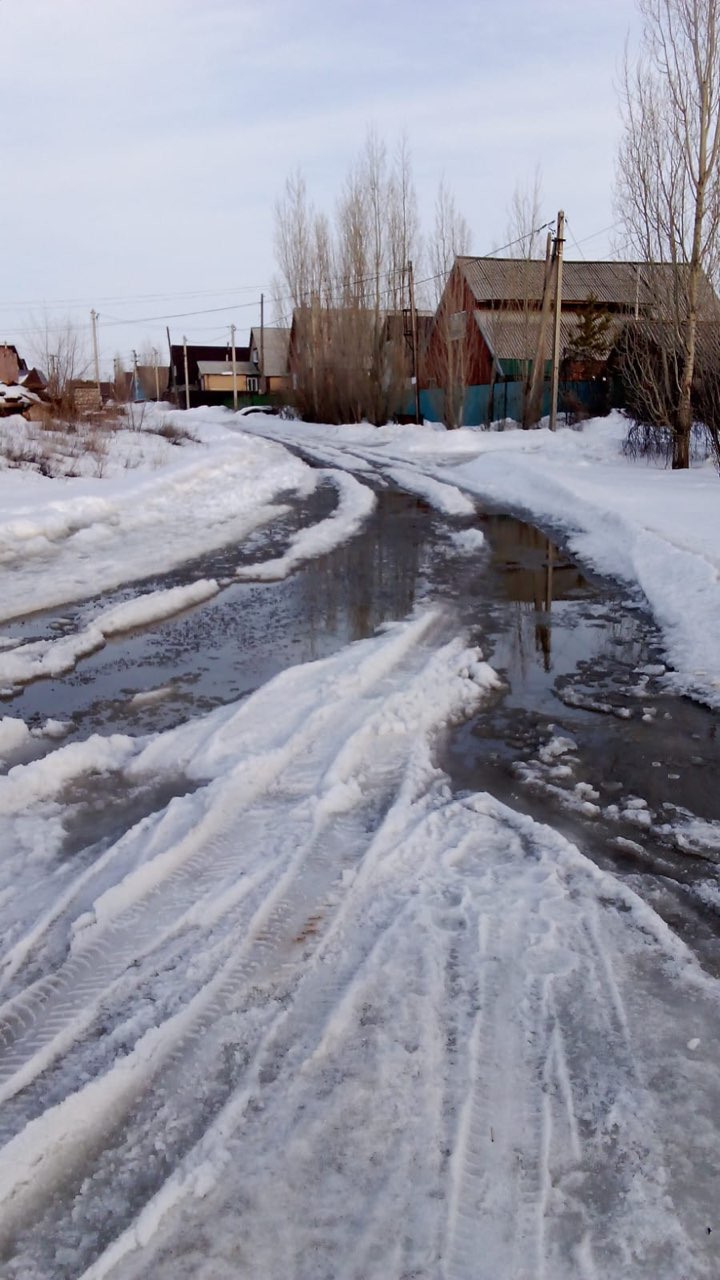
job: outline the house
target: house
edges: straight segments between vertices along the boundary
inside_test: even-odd
[[[19,355],[16,346],[9,344],[0,344],[0,382],[6,385],[18,385],[22,373],[27,373],[27,366]]]
[[[0,344],[0,415],[4,416],[13,413],[21,413],[27,416],[30,412],[37,413],[42,412],[47,383],[41,372],[35,368],[29,368],[13,344]]]
[[[456,258],[437,310],[421,371],[424,406],[429,416],[438,416],[438,405],[453,383],[462,404],[463,421],[469,424],[492,420],[493,416],[519,416],[523,386],[540,346],[540,322],[545,276],[545,260],[460,257]],[[596,411],[599,393],[610,385],[608,363],[624,331],[637,317],[646,315],[677,288],[678,270],[669,263],[564,261],[560,342],[562,379]],[[547,376],[552,356],[552,322],[546,326],[541,353]],[[701,288],[701,305],[717,307],[715,296],[706,279]]]
[[[242,360],[237,358],[237,348],[235,363],[231,360],[202,360],[198,362],[198,377],[201,389],[204,393],[220,393],[225,401],[235,395],[241,396],[256,395],[260,393],[262,380],[257,366],[251,360]]]
[[[229,344],[218,346],[190,344],[172,344],[170,350],[170,397],[181,407],[185,407],[188,400],[191,406],[232,403],[232,352]],[[248,347],[236,347],[236,364],[250,366],[250,351]],[[199,368],[201,362],[205,365],[211,364],[222,368],[201,375]],[[205,386],[203,381],[205,377],[211,378],[212,385]],[[187,358],[187,398],[186,395],[185,367]]]
[[[289,390],[291,383],[289,365],[289,353],[291,332],[291,328],[263,326],[251,329],[249,346],[251,363],[261,379],[260,389],[264,395],[281,397]]]
[[[160,401],[168,399],[170,376],[170,365],[148,364],[138,364],[131,379],[132,398],[136,401]]]

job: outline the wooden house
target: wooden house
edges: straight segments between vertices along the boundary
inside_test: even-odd
[[[540,345],[540,322],[545,276],[545,260],[482,258],[457,256],[437,310],[421,368],[421,386],[425,392],[445,394],[451,383],[463,389],[460,398],[467,400],[467,389],[489,389],[489,397],[476,395],[476,418],[482,404],[492,417],[493,390],[498,383],[522,383],[527,377]],[[564,261],[560,341],[562,379],[574,384],[606,381],[607,365],[626,327],[670,297],[681,276],[673,265],[622,261]],[[552,353],[552,322],[547,325],[540,355],[548,375]],[[716,298],[707,280],[702,281],[701,306],[718,308]]]
[[[289,352],[291,332],[290,328],[274,326],[252,328],[250,335],[250,362],[254,367],[254,372],[260,377],[260,390],[262,394],[274,398],[281,398],[290,388]]]

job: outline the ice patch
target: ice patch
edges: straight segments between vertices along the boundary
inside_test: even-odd
[[[72,670],[81,658],[103,647],[108,638],[130,630],[159,622],[211,598],[219,592],[219,586],[215,580],[198,580],[191,584],[145,594],[101,612],[81,631],[55,639],[33,641],[13,649],[0,652],[0,679],[11,685],[18,686],[40,678],[54,677]]]
[[[373,491],[348,474],[333,470],[325,470],[319,474],[332,482],[340,492],[337,509],[326,519],[313,526],[301,530],[293,536],[289,547],[283,556],[236,569],[236,577],[242,580],[279,580],[287,577],[298,564],[329,552],[339,545],[349,540],[356,534],[375,507],[376,501]]]

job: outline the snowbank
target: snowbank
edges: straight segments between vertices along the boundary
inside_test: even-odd
[[[587,421],[581,428],[487,431],[467,428],[449,432],[437,424],[373,428],[367,425],[336,427],[266,421],[252,429],[276,439],[300,440],[304,448],[355,470],[359,459],[444,508],[433,483],[437,481],[525,516],[559,532],[579,559],[600,572],[639,586],[663,632],[673,687],[715,707],[720,707],[720,533],[720,482],[711,461],[685,472],[674,472],[655,462],[633,461],[622,456],[621,447],[627,423],[617,412],[606,419]]]
[[[168,571],[211,550],[239,541],[277,514],[277,495],[290,490],[305,496],[315,488],[316,472],[278,445],[213,425],[210,429],[197,422],[192,429],[198,440],[178,447],[154,432],[121,430],[109,435],[107,464],[102,477],[51,479],[23,469],[0,469],[0,570],[3,576],[0,620],[96,595],[125,583]],[[159,427],[176,416],[158,412],[146,419]]]

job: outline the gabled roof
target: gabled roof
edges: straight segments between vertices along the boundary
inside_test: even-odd
[[[233,366],[232,361],[206,360],[198,360],[197,365],[199,376],[226,376],[232,380]],[[256,375],[258,371],[252,362],[245,360],[236,360],[235,368],[237,375]]]
[[[250,351],[252,356],[253,349],[257,349],[259,362],[262,348],[262,374],[267,377],[280,377],[288,374],[288,366],[289,348],[291,331],[289,327],[263,327],[261,343],[261,328],[252,328],[250,336]]]
[[[582,307],[592,296],[602,305],[614,310],[629,312],[646,309],[661,296],[669,296],[673,283],[686,268],[665,264],[619,261],[574,261],[565,259],[563,270],[563,307]],[[456,259],[457,266],[467,282],[480,309],[520,301],[539,305],[542,299],[545,262],[539,259],[483,258],[461,256]],[[703,275],[701,287],[701,305],[717,307],[717,299],[707,279]]]
[[[536,310],[527,312],[487,308],[474,310],[474,318],[491,353],[499,361],[522,361],[534,358],[539,331],[540,312]],[[575,314],[561,314],[561,332],[560,349],[563,354],[570,348],[578,330],[578,318]],[[622,316],[612,316],[607,331],[608,350],[614,345],[628,319]],[[553,326],[552,321],[546,326],[544,359],[549,361],[552,357]]]
[[[222,346],[193,344],[187,343],[187,357],[189,381],[191,385],[197,383],[199,361],[231,361],[231,353],[229,343]],[[170,350],[174,382],[176,386],[183,386],[185,381],[184,368],[184,349],[182,344],[172,344]],[[236,357],[238,361],[247,361],[251,357],[248,347],[236,347]]]

